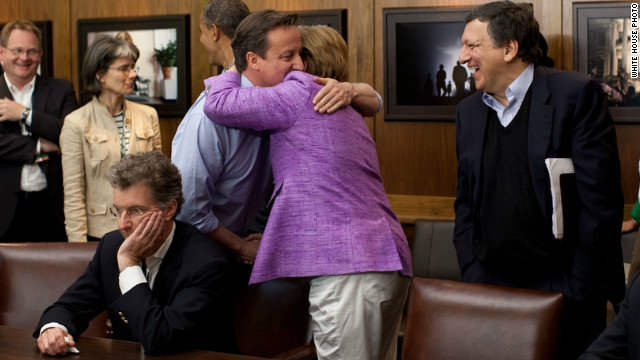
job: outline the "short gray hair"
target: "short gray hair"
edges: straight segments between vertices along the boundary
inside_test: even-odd
[[[132,154],[128,154],[110,168],[107,174],[107,178],[113,188],[126,189],[132,186],[143,184],[148,186],[151,190],[153,199],[161,209],[169,206],[172,200],[176,200],[177,204],[177,209],[175,215],[179,214],[184,201],[182,190],[181,176],[177,167],[166,157],[161,153],[157,151],[151,151]]]
[[[240,0],[210,0],[204,7],[202,15],[202,22],[209,27],[214,24],[231,40],[235,35],[236,29],[239,24],[250,12],[246,4]]]
[[[92,95],[98,95],[102,90],[102,85],[95,75],[101,76],[107,71],[109,67],[116,59],[123,58],[131,59],[135,63],[139,56],[139,50],[132,42],[105,35],[99,35],[88,48],[85,54],[82,66],[81,76],[84,86],[84,91]]]

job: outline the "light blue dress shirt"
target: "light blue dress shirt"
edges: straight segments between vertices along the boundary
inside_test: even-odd
[[[211,232],[221,225],[242,237],[264,201],[269,187],[273,181],[269,159],[269,133],[244,129],[230,128],[216,124],[207,118],[203,111],[203,107],[206,97],[203,91],[192,106],[180,124],[172,143],[172,162],[179,168],[182,178],[185,202],[176,219],[192,224],[206,234]],[[242,80],[242,87],[254,86],[243,75]]]
[[[533,80],[534,70],[534,64],[529,64],[518,78],[511,83],[507,89],[506,94],[508,102],[507,106],[504,105],[497,100],[491,95],[484,93],[482,99],[485,104],[496,111],[499,120],[503,127],[507,127],[517,114],[529,88]]]

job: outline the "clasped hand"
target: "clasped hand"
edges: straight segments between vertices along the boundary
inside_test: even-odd
[[[351,104],[351,101],[354,95],[353,92],[353,86],[351,83],[343,82],[338,82],[337,80],[329,78],[322,78],[316,77],[313,81],[320,85],[324,86],[316,95],[313,100],[314,110],[320,113],[328,113],[330,114],[338,110]]]
[[[22,111],[24,111],[25,107],[18,103],[5,97],[6,98],[0,99],[0,121],[17,121],[21,120]]]
[[[75,342],[72,336],[59,327],[55,326],[47,329],[41,333],[37,340],[38,347],[41,353],[53,356],[60,355],[64,355],[69,352],[71,347],[75,347]]]
[[[240,251],[238,255],[238,260],[243,262],[244,264],[251,265],[254,263],[256,258],[262,236],[262,233],[255,233],[248,236],[242,239],[242,243]]]

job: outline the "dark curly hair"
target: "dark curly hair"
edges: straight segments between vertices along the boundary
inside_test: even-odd
[[[108,180],[113,188],[124,189],[141,184],[147,185],[151,190],[153,199],[160,208],[167,208],[171,203],[171,201],[175,199],[177,203],[177,208],[174,217],[180,212],[184,200],[182,189],[181,175],[177,167],[167,158],[161,153],[157,151],[152,151],[148,152],[143,152],[127,155],[109,169],[107,175]]]

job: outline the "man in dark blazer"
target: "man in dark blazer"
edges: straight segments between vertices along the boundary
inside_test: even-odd
[[[639,276],[635,276],[630,284],[625,297],[616,316],[601,335],[589,346],[587,350],[578,360],[621,360],[640,359],[640,283]]]
[[[624,276],[620,241],[623,201],[615,130],[599,84],[576,73],[553,70],[538,65],[543,54],[538,45],[541,38],[538,24],[528,6],[505,1],[484,4],[467,15],[459,61],[471,70],[479,92],[460,102],[456,115],[456,149],[458,160],[458,177],[455,217],[454,240],[463,281],[555,291],[565,293],[565,309],[560,359],[576,359],[606,326],[606,300],[617,304],[624,295]]]
[[[107,233],[98,245],[94,257],[83,274],[68,288],[54,304],[45,310],[34,332],[40,352],[50,355],[63,355],[75,347],[77,338],[87,327],[90,320],[106,309],[112,325],[114,338],[140,342],[147,354],[162,354],[189,348],[200,348],[225,351],[232,349],[227,273],[229,264],[219,246],[191,225],[173,220],[184,202],[179,171],[165,156],[158,152],[144,152],[127,156],[109,169],[108,178],[114,189],[112,213],[117,219],[119,231]]]
[[[0,242],[49,241],[67,241],[64,225],[62,175],[59,144],[59,136],[65,116],[77,108],[78,104],[73,86],[70,82],[37,75],[43,51],[41,47],[41,31],[30,21],[12,21],[4,26],[0,35],[0,59],[3,63],[4,73],[0,78],[0,200]]]

